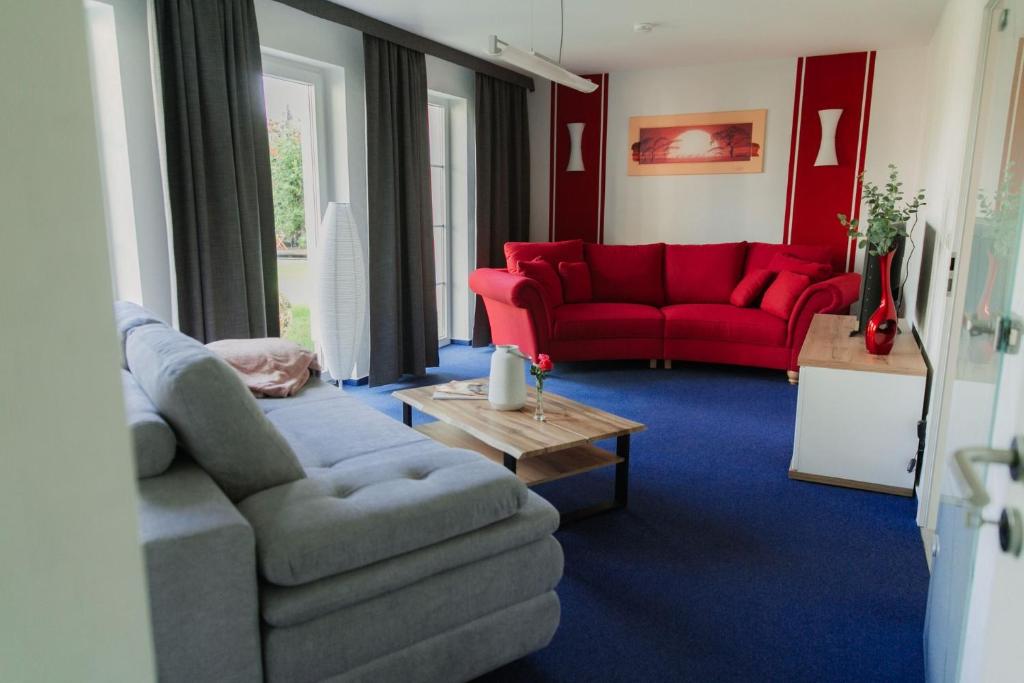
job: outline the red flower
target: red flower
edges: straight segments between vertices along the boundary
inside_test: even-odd
[[[534,364],[540,372],[550,372],[554,366],[550,358],[547,354],[538,354],[538,355]]]

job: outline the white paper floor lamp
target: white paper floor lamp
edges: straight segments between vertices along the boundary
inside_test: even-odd
[[[350,378],[353,372],[358,346],[363,333],[367,300],[367,279],[359,229],[349,204],[332,202],[327,207],[320,230],[321,242],[318,251],[317,293],[324,366],[333,378],[341,381]]]

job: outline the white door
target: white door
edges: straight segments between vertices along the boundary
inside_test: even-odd
[[[1001,550],[1000,531],[1006,536],[1004,545],[1013,546],[1022,532],[1018,516],[1024,509],[1024,484],[1013,480],[1007,462],[1016,457],[1008,450],[1016,434],[1024,434],[1024,360],[1014,349],[1019,340],[1019,314],[1024,311],[1024,260],[1021,256],[1021,193],[1024,183],[1024,0],[996,0],[991,6],[975,147],[971,161],[970,207],[964,227],[964,240],[954,306],[957,322],[950,334],[941,409],[945,461],[925,631],[926,675],[930,682],[1024,681],[1024,562],[1017,548]],[[1005,511],[1007,524],[998,524]]]

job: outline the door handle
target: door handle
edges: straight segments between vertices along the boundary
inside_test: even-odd
[[[969,502],[978,508],[985,507],[991,500],[983,482],[974,467],[974,463],[985,463],[1004,464],[1009,466],[1011,475],[1014,480],[1019,480],[1021,461],[1017,443],[1024,437],[1015,437],[1009,449],[995,449],[983,447],[975,447],[960,449],[954,452],[954,458],[961,475],[970,490]]]

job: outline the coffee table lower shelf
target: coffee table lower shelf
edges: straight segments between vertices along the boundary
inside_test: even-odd
[[[617,449],[621,454],[615,454],[591,444],[573,446],[526,458],[515,458],[489,445],[456,427],[440,421],[415,426],[417,430],[436,441],[451,447],[463,448],[475,451],[512,471],[529,487],[608,466],[615,466],[615,494],[613,499],[588,507],[561,513],[561,527],[608,511],[624,508],[627,502],[629,434],[617,437]]]
[[[528,486],[534,486],[596,469],[621,463],[625,459],[589,443],[528,458],[518,459],[515,471],[518,477]],[[476,451],[499,465],[505,465],[503,453],[459,429],[443,422],[438,421],[419,425],[414,428],[434,440],[449,446]]]

